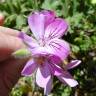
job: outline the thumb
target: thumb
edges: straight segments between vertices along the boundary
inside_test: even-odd
[[[21,48],[24,48],[25,46],[22,41],[22,40],[16,37],[11,36],[3,34],[4,33],[0,33],[0,61],[2,61],[8,58],[12,53],[13,52]]]
[[[1,12],[0,14],[0,26],[2,26],[4,22],[4,16]]]

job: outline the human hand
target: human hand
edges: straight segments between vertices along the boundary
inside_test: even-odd
[[[17,50],[21,48],[24,48],[25,46],[22,41],[22,40],[18,38],[19,31],[18,31],[11,29],[3,27],[0,26],[0,96],[8,96],[9,93],[14,85],[18,80],[20,76],[22,70],[26,61],[28,60],[26,59],[22,59],[24,60],[18,59],[17,59],[11,56],[12,53]],[[0,25],[4,24],[3,23],[2,18],[0,18]]]

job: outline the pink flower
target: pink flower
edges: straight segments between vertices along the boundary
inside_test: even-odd
[[[65,20],[61,19],[62,18],[57,18],[54,13],[54,12],[46,10],[39,12],[35,12],[28,17],[28,23],[31,30],[34,36],[34,38],[29,36],[22,32],[21,32],[19,37],[24,41],[31,53],[32,57],[33,58],[29,60],[22,71],[22,75],[27,76],[31,76],[34,71],[36,72],[36,81],[37,85],[43,88],[44,88],[44,94],[48,95],[50,92],[52,88],[52,77],[53,75],[57,76],[58,79],[65,84],[67,84],[72,87],[76,86],[78,84],[77,81],[74,80],[67,70],[68,70],[75,67],[80,64],[81,61],[79,60],[73,60],[72,62],[65,66],[66,67],[65,70],[60,66],[63,60],[68,56],[70,51],[70,47],[68,43],[65,41],[61,39],[61,35],[62,36],[65,34],[68,27],[68,25]]]

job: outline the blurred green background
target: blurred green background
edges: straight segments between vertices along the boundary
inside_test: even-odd
[[[5,21],[4,26],[15,29],[25,31],[23,32],[29,33],[29,30],[27,22],[27,17],[29,13],[38,10],[46,9],[50,10],[54,10],[57,15],[58,16],[65,19],[69,24],[70,28],[69,26],[68,34],[62,38],[64,39],[70,43],[72,49],[72,53],[70,57],[74,59],[78,59],[82,60],[82,64],[76,68],[70,71],[70,72],[79,83],[79,86],[75,87],[76,88],[71,88],[67,86],[65,86],[55,78],[54,79],[53,89],[51,94],[49,95],[52,96],[96,96],[96,0],[0,0],[0,12],[2,12],[5,16]],[[34,93],[33,91],[34,87],[33,80],[31,77],[29,78],[24,77],[20,79],[14,88],[13,88],[11,93],[10,96],[44,96],[42,95],[43,91],[41,89],[37,88],[36,87]]]

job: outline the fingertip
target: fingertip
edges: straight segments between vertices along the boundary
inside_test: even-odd
[[[10,55],[14,52],[19,49],[24,48],[26,47],[24,43],[23,43],[21,39],[13,36],[6,35],[2,33],[0,35],[0,61],[2,61],[9,57],[10,57]]]
[[[0,26],[0,33],[4,33],[5,35],[9,35],[17,37],[19,36],[20,31],[13,29],[5,27]]]

